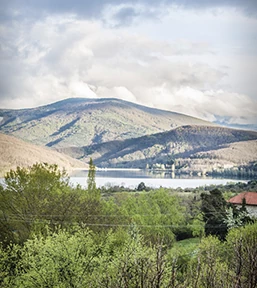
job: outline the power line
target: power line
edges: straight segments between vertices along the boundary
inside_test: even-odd
[[[131,223],[118,223],[120,224],[114,223],[89,223],[81,221],[81,222],[67,220],[45,219],[37,219],[25,218],[21,219],[15,218],[12,218],[8,219],[0,219],[5,221],[6,222],[13,222],[22,223],[22,222],[38,224],[37,223],[49,224],[46,222],[51,221],[59,223],[69,223],[74,225],[76,224],[80,224],[80,223],[86,226],[90,226],[109,227],[130,227],[133,222]],[[196,225],[188,224],[189,225],[176,224],[178,225],[170,224],[137,224],[135,223],[136,226],[140,228],[190,228],[190,225],[194,227],[203,227],[203,225]],[[208,226],[208,227],[213,228],[220,228],[220,226],[216,225]]]

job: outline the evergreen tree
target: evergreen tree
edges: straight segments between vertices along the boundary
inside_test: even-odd
[[[92,157],[91,159],[90,157],[89,166],[88,176],[87,180],[88,190],[89,195],[93,196],[97,194],[97,191],[95,179],[96,168],[94,164],[93,163]]]
[[[225,240],[225,239],[228,229],[226,221],[227,217],[227,211],[226,213],[227,204],[225,200],[222,195],[221,191],[219,189],[215,189],[211,191],[210,190],[210,194],[201,193],[202,204],[201,211],[202,211],[205,224],[205,232],[206,236],[211,235],[216,236],[221,240]]]

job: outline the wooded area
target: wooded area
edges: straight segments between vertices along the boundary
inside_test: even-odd
[[[60,171],[56,165],[36,164],[29,168],[18,168],[7,173],[5,177],[5,184],[0,187],[0,229],[1,233],[0,262],[0,287],[7,287],[209,287],[257,287],[257,223],[247,213],[245,208],[237,209],[227,204],[225,198],[235,191],[246,188],[241,184],[217,189],[195,189],[191,191],[176,191],[162,188],[150,191],[140,183],[138,191],[117,191],[95,188],[95,167],[91,161],[87,182],[88,190],[79,186],[71,187],[66,171]],[[255,189],[256,182],[252,181],[247,184]]]

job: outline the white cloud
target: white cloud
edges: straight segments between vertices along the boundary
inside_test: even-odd
[[[193,41],[189,39],[172,40],[157,39],[134,32],[126,28],[112,29],[103,26],[101,22],[78,19],[73,15],[64,17],[54,16],[39,20],[34,23],[27,21],[16,23],[1,31],[3,42],[1,46],[2,55],[0,59],[1,71],[0,84],[1,99],[0,103],[2,107],[16,108],[29,107],[45,104],[69,97],[114,97],[168,110],[181,112],[213,121],[218,117],[231,117],[230,121],[250,122],[255,120],[256,102],[242,93],[236,93],[228,89],[224,90],[224,78],[229,69],[214,65],[207,60],[219,57],[213,54],[213,46],[207,41]]]
[[[95,92],[84,82],[78,81],[74,80],[76,81],[71,81],[69,85],[69,89],[73,95],[74,97],[97,98],[97,96]]]
[[[115,86],[111,88],[104,87],[100,87],[96,88],[96,93],[98,97],[103,98],[116,98],[132,102],[138,102],[134,94],[125,87],[121,86],[117,87]]]
[[[216,120],[227,122],[230,124],[235,123],[242,124],[257,123],[257,118],[256,112],[257,110],[257,101],[254,101],[249,97],[245,95],[234,93],[230,93],[222,90],[210,91],[207,90],[203,91],[189,87],[189,86],[170,88],[164,84],[161,86],[149,88],[146,93],[148,97],[150,106],[198,117],[210,121],[218,121]],[[145,103],[145,99],[137,97],[140,103]]]

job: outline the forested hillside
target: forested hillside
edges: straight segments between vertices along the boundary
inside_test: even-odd
[[[177,172],[181,172],[185,173],[209,171],[210,172],[214,170],[221,171],[225,168],[239,167],[239,165],[243,165],[250,166],[257,162],[257,132],[232,129],[221,127],[193,126],[184,126],[165,132],[122,141],[114,141],[96,145],[92,145],[84,147],[73,147],[58,149],[60,151],[78,159],[86,161],[92,156],[97,166],[101,167],[148,168],[154,167],[160,169],[171,168],[172,163],[176,166]]]
[[[115,140],[121,140],[138,137],[149,134],[166,131],[182,125],[214,125],[212,123],[177,113],[152,108],[117,99],[99,99],[73,98],[68,99],[48,105],[31,109],[11,110],[0,110],[0,131],[6,134],[9,134],[33,143],[50,147],[63,147],[72,146],[78,147]]]

